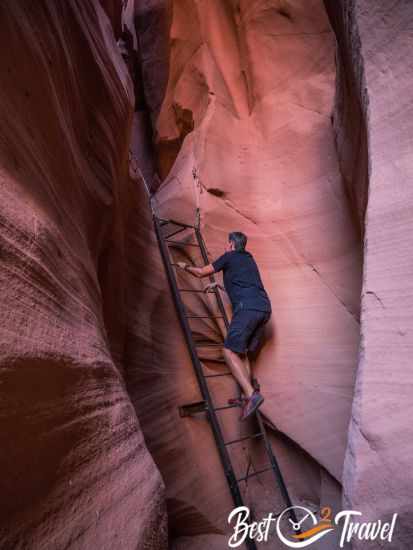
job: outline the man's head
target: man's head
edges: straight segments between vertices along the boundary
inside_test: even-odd
[[[247,242],[247,236],[241,232],[230,232],[228,238],[228,242],[227,251],[233,251],[233,250],[242,252],[243,250],[244,252]]]

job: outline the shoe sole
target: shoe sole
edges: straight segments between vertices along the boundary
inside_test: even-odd
[[[261,406],[264,401],[264,399],[261,395],[260,399],[252,410],[245,416],[243,416],[241,420],[245,420],[248,418],[257,411],[257,409]]]

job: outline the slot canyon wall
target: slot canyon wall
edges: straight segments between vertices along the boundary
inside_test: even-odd
[[[364,263],[361,299],[361,342],[349,435],[349,441],[344,470],[344,505],[362,511],[365,519],[389,521],[396,511],[398,524],[390,548],[410,549],[413,537],[411,525],[413,481],[409,473],[413,446],[411,421],[412,355],[413,299],[412,284],[413,266],[410,237],[413,222],[411,181],[413,174],[412,157],[412,102],[411,81],[413,74],[411,61],[413,17],[413,6],[409,1],[379,2],[364,0],[337,3],[327,0],[326,5],[338,38],[340,75],[336,116],[339,155],[343,174],[363,225],[364,239]],[[354,548],[365,548],[365,542],[353,543]]]
[[[309,0],[127,0],[41,0],[34,5],[20,0],[5,0],[0,7],[0,42],[10,55],[0,57],[0,181],[3,199],[0,208],[0,276],[2,297],[0,396],[1,492],[0,549],[87,548],[218,550],[227,547],[227,514],[233,506],[206,419],[179,417],[178,406],[201,398],[173,306],[153,230],[143,175],[154,194],[152,204],[158,214],[194,224],[198,211],[210,258],[222,254],[229,230],[244,230],[274,306],[267,340],[253,367],[266,399],[263,410],[293,501],[315,508],[351,506],[372,519],[387,519],[395,510],[402,514],[394,549],[407,548],[411,535],[408,520],[411,486],[405,474],[411,454],[409,372],[411,312],[409,236],[411,198],[408,186],[410,142],[409,49],[413,11],[406,2]],[[258,517],[283,506],[267,473],[243,486],[243,497]],[[238,473],[265,461],[259,445],[245,444],[231,455]],[[219,405],[235,393],[234,381],[216,378],[210,390]],[[202,338],[217,342],[224,332],[220,323],[200,320],[195,329]],[[222,420],[227,438],[245,435],[236,410]],[[213,311],[213,301],[192,299],[186,306],[195,316]],[[192,249],[176,248],[174,257],[200,263]],[[204,357],[204,367],[214,374],[223,369],[214,357]],[[333,534],[320,542],[319,550],[338,546]],[[178,283],[196,288],[200,283],[180,274]]]
[[[165,181],[155,194],[154,207],[164,216],[193,223],[199,207],[201,226],[212,259],[223,252],[229,230],[242,230],[249,236],[249,248],[257,259],[275,311],[269,330],[269,338],[254,366],[266,399],[262,411],[282,434],[273,434],[273,442],[294,501],[330,505],[335,509],[341,508],[341,484],[359,341],[359,303],[362,261],[359,230],[339,169],[331,120],[335,93],[335,40],[322,2],[187,2],[175,2],[171,30],[170,77],[156,129],[158,162]],[[197,324],[202,335],[216,340],[219,328]],[[246,500],[256,501],[261,487],[249,486]],[[262,457],[255,457],[253,449],[245,449],[255,464],[262,464]],[[201,314],[203,305],[191,303],[191,314]],[[222,381],[217,399],[231,393]],[[214,510],[223,515],[221,500],[214,503]],[[179,421],[190,429],[193,420]],[[208,467],[198,460],[201,473]],[[269,477],[262,482],[268,487]]]
[[[1,192],[0,223],[1,338],[0,413],[0,546],[1,550],[85,548],[159,549],[167,547],[167,520],[162,478],[145,444],[140,426],[125,386],[126,304],[136,307],[138,295],[130,296],[132,272],[128,269],[128,257],[139,257],[138,265],[145,260],[129,239],[139,206],[145,204],[129,176],[129,149],[134,109],[133,86],[113,36],[111,25],[98,2],[80,0],[28,2],[11,0],[0,3],[0,37],[2,53],[0,57],[0,177]]]

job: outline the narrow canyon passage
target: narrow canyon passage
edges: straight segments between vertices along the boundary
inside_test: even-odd
[[[1,496],[0,549],[224,550],[228,540],[227,518],[233,504],[206,418],[180,418],[178,407],[199,400],[199,390],[173,304],[154,233],[148,191],[157,215],[193,224],[198,216],[211,260],[224,253],[229,231],[244,231],[274,306],[265,344],[253,366],[266,398],[261,411],[275,428],[270,437],[294,503],[316,509],[327,504],[336,512],[346,506],[361,510],[369,519],[388,519],[400,503],[401,526],[394,549],[408,548],[411,481],[405,475],[411,453],[409,415],[412,309],[410,245],[410,155],[409,34],[413,11],[403,0],[388,5],[370,0],[88,0],[3,0],[0,6],[0,175],[0,278],[2,293],[0,355],[0,446]],[[243,486],[243,498],[259,518],[283,504],[266,473]],[[232,458],[237,468],[263,463],[262,449],[247,442]],[[223,326],[199,319],[197,334],[212,341],[223,336]],[[232,380],[217,378],[212,391],[217,403],[235,389]],[[225,421],[225,429],[236,438],[246,430],[235,413]],[[205,299],[193,299],[188,305],[194,316],[205,311]],[[338,546],[336,533],[317,547],[326,550]],[[179,259],[199,263],[196,254],[178,252]],[[283,548],[273,535],[265,548]],[[392,461],[395,447],[400,450],[396,466]]]
[[[262,411],[286,437],[274,436],[273,442],[294,501],[318,504],[327,500],[338,509],[341,505],[341,484],[359,340],[359,304],[362,259],[359,228],[339,168],[332,124],[335,90],[335,38],[322,2],[289,3],[289,10],[279,2],[227,2],[174,2],[170,34],[169,77],[155,132],[158,169],[163,179],[153,201],[158,214],[192,224],[200,208],[201,226],[212,259],[223,252],[229,230],[242,230],[248,235],[250,247],[263,273],[265,287],[270,291],[275,314],[269,328],[270,337],[254,367],[266,397]],[[182,350],[175,361],[161,359],[152,375],[153,354],[149,345],[147,356],[133,360],[131,392],[150,449],[163,474],[167,489],[170,523],[176,535],[192,537],[225,528],[228,507],[227,488],[208,428],[195,421],[176,418],[176,404],[197,401],[196,380]],[[270,488],[270,475],[250,484],[245,496],[249,503],[258,503],[258,518],[277,501]],[[180,326],[164,319],[160,327],[155,316],[152,331],[160,341],[183,349],[182,336],[170,333]],[[159,289],[145,293],[143,309],[153,309],[159,297]],[[196,327],[206,337],[215,338],[216,329],[206,321]],[[256,465],[264,462],[255,449],[245,445],[243,461],[252,456]],[[228,383],[218,379],[214,388],[217,399],[229,393]],[[201,314],[203,305],[191,302],[191,314]],[[242,435],[235,416],[233,434]],[[171,464],[170,457],[180,454],[181,459]],[[143,58],[151,58],[150,51],[142,51]],[[158,423],[161,409],[166,422]],[[195,539],[188,539],[186,545],[195,544]],[[156,395],[145,387],[158,389]]]

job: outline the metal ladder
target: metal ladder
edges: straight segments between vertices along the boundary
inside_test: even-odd
[[[179,289],[174,269],[176,265],[170,252],[170,246],[198,246],[205,266],[210,263],[204,241],[198,226],[186,224],[175,220],[158,218],[153,212],[153,221],[161,255],[175,306],[183,332],[202,396],[202,401],[180,407],[180,416],[190,416],[201,412],[205,412],[210,423],[217,448],[235,507],[244,506],[239,484],[246,481],[250,478],[271,470],[274,475],[276,487],[280,492],[287,509],[293,506],[280,469],[272,449],[262,417],[258,410],[255,414],[259,429],[257,433],[225,442],[216,412],[233,408],[239,406],[235,404],[216,407],[211,397],[208,385],[208,379],[214,377],[232,375],[229,371],[221,374],[205,374],[198,352],[198,347],[188,320],[192,318],[209,318],[214,319],[218,316],[191,316],[187,314],[181,294],[187,292],[203,293],[203,290],[187,289]],[[262,439],[269,462],[267,467],[241,477],[236,477],[227,448],[229,446],[249,439]],[[229,322],[219,290],[215,287],[214,292],[221,318],[228,330]],[[179,234],[188,230],[194,233],[196,243],[186,243],[171,239]],[[249,550],[256,550],[256,544],[254,540],[248,539],[244,542]],[[291,520],[297,524],[297,518],[293,508],[289,513]],[[215,347],[224,347],[220,344],[209,344]],[[171,229],[165,234],[163,230],[165,227]],[[212,274],[209,278],[214,283],[214,278]]]

